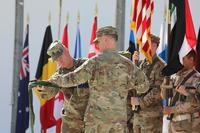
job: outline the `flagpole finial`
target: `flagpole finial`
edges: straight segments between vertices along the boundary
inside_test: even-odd
[[[80,11],[78,9],[77,20],[78,25],[80,22]]]
[[[95,16],[98,16],[98,5],[96,1],[95,10]]]
[[[69,20],[69,12],[67,12],[66,19],[66,24],[68,24]]]
[[[28,13],[27,15],[27,19],[26,17],[27,24],[29,24],[30,18]]]
[[[48,22],[49,26],[51,23],[51,12],[49,10]]]

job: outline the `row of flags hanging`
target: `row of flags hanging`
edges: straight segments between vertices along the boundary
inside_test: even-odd
[[[190,12],[188,0],[169,0],[168,7],[166,2],[164,8],[163,22],[161,26],[160,38],[161,38],[160,44],[157,52],[160,57],[168,63],[163,72],[166,75],[170,75],[178,71],[181,67],[181,58],[185,55],[192,49],[196,49],[199,60],[200,58],[200,32],[197,41],[191,14]],[[130,27],[130,34],[128,51],[133,54],[135,50],[141,51],[148,61],[152,62],[152,58],[150,50],[151,49],[150,45],[151,41],[150,39],[151,29],[151,22],[154,9],[154,0],[133,0]],[[18,92],[18,102],[16,128],[16,133],[25,133],[29,126],[30,125],[32,133],[34,132],[34,117],[32,101],[32,91],[28,91],[29,75],[29,26],[27,23],[26,31],[26,35],[24,43],[24,47],[22,53],[21,65],[20,74],[20,82]],[[48,128],[56,126],[56,133],[60,133],[60,129],[62,121],[61,119],[60,112],[63,104],[64,96],[62,92],[58,93],[55,97],[49,100],[44,100],[39,94],[35,88],[34,91],[38,97],[40,101],[40,114],[41,132],[46,133]],[[47,54],[47,50],[53,39],[50,25],[48,25],[46,29],[42,45],[42,47],[35,76],[36,79],[47,80],[56,70],[56,65]],[[94,56],[98,53],[98,50],[93,43],[92,43],[96,36],[97,24],[97,16],[95,15],[92,27],[92,32],[90,42],[90,46],[88,56],[90,58]],[[74,55],[74,58],[81,58],[81,38],[79,24],[78,22],[77,27],[77,31]],[[68,48],[68,26],[66,23],[64,30],[62,39],[62,43]],[[168,19],[167,15],[168,9],[170,12],[171,19]],[[200,70],[200,66],[198,61],[197,64],[197,70]],[[30,118],[30,124],[28,123]]]

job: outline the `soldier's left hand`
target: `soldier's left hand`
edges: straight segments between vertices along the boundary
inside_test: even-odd
[[[185,87],[185,86],[182,85],[178,87],[177,86],[176,91],[185,96],[188,96],[189,95]]]
[[[139,105],[139,101],[138,97],[131,97],[131,104],[132,106]]]
[[[174,113],[174,108],[172,107],[167,106],[163,108],[163,113],[164,115],[168,115],[172,113]]]

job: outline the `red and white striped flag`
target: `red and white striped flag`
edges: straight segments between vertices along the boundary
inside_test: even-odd
[[[136,2],[136,4],[135,8],[137,9],[136,26],[136,32],[137,42],[139,45],[141,52],[145,55],[146,59],[152,62],[151,47],[150,45],[151,41],[150,35],[151,33],[151,17],[153,13],[154,7],[154,1],[152,0],[140,0]]]

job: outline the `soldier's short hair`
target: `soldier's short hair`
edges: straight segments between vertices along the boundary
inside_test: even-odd
[[[159,46],[160,40],[161,39],[157,36],[153,34],[149,35],[151,36],[151,41],[154,42]]]
[[[93,41],[93,43],[97,43],[99,41],[98,38],[104,36],[104,35],[108,35],[115,39],[117,41],[118,40],[118,36],[117,29],[115,27],[109,26],[104,26],[106,27],[99,28],[96,33],[96,37]]]
[[[195,60],[193,61],[196,61],[196,53],[194,49],[193,49],[186,55],[188,58],[192,58],[191,57]]]
[[[65,50],[65,48],[61,41],[57,40],[56,40],[52,42],[49,47],[47,51],[47,53],[50,57],[51,56],[52,59],[55,60],[63,54]]]

